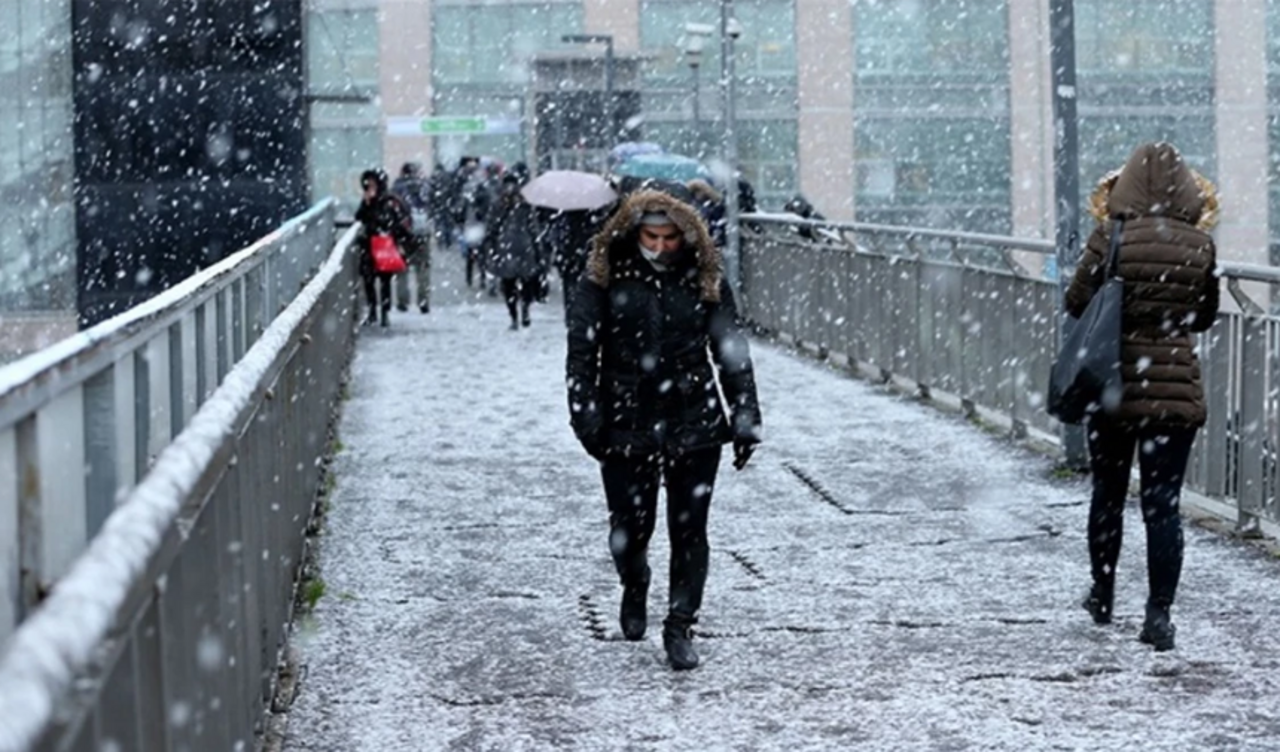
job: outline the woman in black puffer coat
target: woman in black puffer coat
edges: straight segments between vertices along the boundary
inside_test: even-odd
[[[623,633],[630,640],[642,639],[647,623],[647,593],[650,577],[646,548],[653,533],[659,482],[666,486],[668,531],[671,546],[669,610],[662,637],[672,667],[689,670],[699,662],[690,640],[704,590],[709,552],[706,529],[709,506],[723,444],[733,443],[736,468],[744,467],[760,437],[761,420],[747,340],[742,332],[730,287],[723,277],[721,257],[696,209],[667,194],[645,190],[630,195],[596,238],[569,315],[567,377],[572,428],[587,452],[600,461],[610,516],[610,548],[624,588],[620,617]]]

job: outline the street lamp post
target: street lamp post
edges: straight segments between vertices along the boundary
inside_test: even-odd
[[[1079,229],[1079,162],[1074,15],[1073,0],[1050,0],[1049,9],[1052,92],[1051,97],[1054,121],[1054,189],[1056,208],[1055,257],[1059,291],[1059,345],[1068,333],[1073,321],[1066,314],[1062,303],[1070,277],[1079,259],[1078,239]],[[1088,460],[1084,432],[1079,426],[1063,425],[1062,441],[1067,464],[1074,467],[1086,467]]]
[[[724,88],[724,121],[722,152],[728,174],[726,190],[726,251],[725,255],[726,277],[736,290],[740,282],[740,256],[738,167],[737,142],[735,129],[736,111],[736,100],[734,54],[734,42],[741,33],[741,27],[733,15],[733,0],[721,0],[720,30],[721,34],[721,83]]]
[[[692,74],[693,84],[692,115],[693,119],[695,142],[699,153],[702,149],[702,143],[700,117],[700,84],[699,69],[705,42],[705,37],[699,34],[690,34],[685,47],[685,54]]]
[[[612,141],[616,134],[616,108],[614,100],[614,82],[615,64],[613,36],[608,34],[565,34],[560,37],[563,42],[570,43],[600,43],[605,45],[605,71],[604,69],[606,103],[605,107],[607,123],[606,134],[606,141]]]

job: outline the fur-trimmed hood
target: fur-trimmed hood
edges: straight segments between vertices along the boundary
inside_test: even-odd
[[[1186,165],[1175,147],[1165,142],[1140,145],[1122,168],[1109,172],[1101,178],[1089,199],[1089,213],[1100,222],[1115,216],[1123,216],[1130,219],[1153,215],[1166,215],[1181,219],[1204,231],[1212,229],[1218,222],[1220,210],[1216,186],[1201,174]]]
[[[604,288],[610,287],[612,265],[618,260],[630,256],[639,257],[639,226],[641,217],[648,212],[665,212],[683,233],[686,246],[692,247],[695,253],[701,300],[718,303],[723,272],[721,253],[713,242],[704,222],[696,209],[665,193],[651,190],[641,190],[630,195],[594,238],[587,262],[586,273],[591,281]]]
[[[718,203],[724,201],[723,194],[707,181],[702,179],[691,179],[686,185],[697,200],[701,201],[712,202]]]

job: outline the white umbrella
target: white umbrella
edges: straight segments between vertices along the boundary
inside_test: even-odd
[[[520,191],[526,201],[532,205],[564,211],[596,209],[609,204],[617,199],[617,194],[604,178],[593,173],[568,170],[554,170],[543,173],[526,184]]]

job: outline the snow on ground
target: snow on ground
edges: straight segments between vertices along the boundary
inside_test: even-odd
[[[608,555],[605,507],[596,466],[577,446],[568,425],[563,385],[563,331],[558,300],[535,308],[532,328],[510,333],[500,301],[460,290],[457,259],[437,255],[436,298],[431,315],[398,314],[389,329],[366,329],[358,347],[352,395],[341,423],[337,486],[319,556],[327,594],[294,637],[306,665],[285,748],[297,752],[461,750],[1054,749],[1275,749],[1280,743],[1280,644],[1275,563],[1248,548],[1190,528],[1183,584],[1175,611],[1179,649],[1158,656],[1136,641],[1146,592],[1143,530],[1136,508],[1130,508],[1114,626],[1098,629],[1077,604],[1087,585],[1085,482],[1051,480],[1050,463],[951,417],[767,344],[753,346],[768,439],[747,470],[737,474],[725,459],[711,517],[712,567],[697,642],[704,666],[680,675],[665,666],[659,631],[665,607],[666,531],[655,535],[649,633],[642,643],[623,642],[616,619],[619,590]]]

